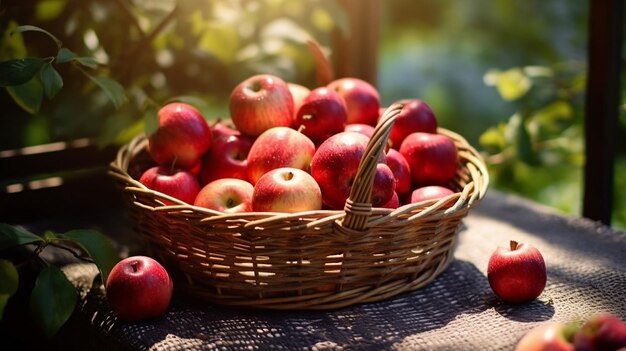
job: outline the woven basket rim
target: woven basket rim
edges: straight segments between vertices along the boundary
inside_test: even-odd
[[[109,175],[126,184],[125,191],[145,193],[159,199],[169,201],[172,205],[161,204],[161,206],[152,208],[144,204],[134,203],[138,206],[145,206],[155,211],[167,211],[173,209],[186,209],[209,217],[218,216],[225,220],[255,218],[263,217],[262,221],[269,221],[273,219],[305,216],[334,217],[345,214],[345,210],[336,210],[324,209],[291,213],[275,212],[258,212],[252,211],[237,213],[226,213],[189,204],[163,193],[148,188],[137,180],[132,178],[127,170],[128,166],[134,155],[128,154],[129,150],[141,150],[147,146],[147,136],[143,133],[139,133],[128,143],[122,146],[118,152],[116,159],[109,164]],[[476,179],[464,186],[462,190],[442,198],[433,200],[427,200],[416,203],[408,203],[393,209],[378,207],[371,207],[371,215],[382,216],[387,215],[393,217],[412,212],[420,208],[427,208],[422,215],[414,218],[418,218],[436,210],[449,203],[451,199],[456,198],[455,204],[445,211],[451,213],[456,211],[465,205],[472,207],[478,203],[486,194],[490,182],[488,170],[480,153],[459,134],[443,127],[438,127],[436,132],[452,139],[457,146],[461,145],[468,150],[460,152],[460,157],[470,162],[476,169],[470,169]],[[252,222],[255,226],[261,222]],[[388,110],[394,108],[393,104]]]

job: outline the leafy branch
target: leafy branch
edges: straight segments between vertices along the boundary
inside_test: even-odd
[[[42,258],[41,254],[47,247],[52,246],[69,252],[79,260],[94,263],[98,268],[101,280],[105,282],[112,267],[119,261],[119,256],[107,237],[98,232],[90,230],[72,230],[65,233],[55,233],[49,230],[40,236],[18,227],[0,223],[0,253],[6,253],[24,247],[34,247],[31,254],[21,261],[17,262],[0,257],[0,318],[4,316],[5,307],[11,302],[10,298],[17,293],[20,279],[19,269],[32,260],[43,264],[43,268],[37,273],[33,289],[30,296],[30,312],[34,322],[46,336],[51,337],[64,325],[71,315],[78,301],[78,294],[77,289],[69,280],[60,268]]]
[[[96,69],[101,65],[93,57],[85,56],[79,56],[67,48],[63,47],[63,43],[51,33],[41,28],[30,25],[24,25],[16,28],[11,34],[26,32],[40,32],[53,40],[57,48],[57,55],[43,58],[33,57],[7,60],[0,63],[0,87],[6,87],[9,94],[20,107],[30,114],[34,114],[39,111],[44,95],[50,100],[55,97],[64,86],[64,82],[54,65],[70,63],[95,84],[106,94],[118,110],[126,100],[124,89],[119,83],[108,77],[90,74],[85,68]]]

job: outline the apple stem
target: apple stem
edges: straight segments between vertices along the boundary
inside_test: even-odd
[[[292,180],[294,176],[295,175],[291,172],[289,172],[285,175],[284,179],[287,180]]]
[[[302,133],[303,130],[307,128],[306,127],[305,125],[300,125],[300,126],[297,130],[297,132]]]
[[[170,172],[174,173],[175,165],[177,161],[177,156],[175,155],[173,160],[172,161],[170,168]]]
[[[510,250],[512,251],[516,250],[518,246],[518,242],[514,240],[511,240],[510,243]]]

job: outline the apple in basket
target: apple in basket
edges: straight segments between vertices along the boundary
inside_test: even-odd
[[[547,278],[546,266],[541,252],[533,245],[526,243],[521,243],[511,240],[509,248],[499,247],[493,252],[488,262],[487,273],[489,283],[494,293],[501,299],[506,302],[515,304],[528,302],[538,297],[544,289],[546,284]]]
[[[410,134],[415,132],[432,133],[437,133],[438,122],[430,106],[423,101],[418,99],[404,99],[397,102],[404,104],[402,109],[399,114],[398,114],[390,132],[389,138],[392,148],[399,149],[404,139]]]
[[[344,131],[347,119],[347,112],[346,105],[342,97],[336,92],[325,87],[318,87],[310,92],[304,100],[297,112],[296,119],[296,126],[304,126],[302,133],[310,138],[316,145],[322,142],[332,135]]]
[[[297,114],[297,112],[305,98],[308,96],[311,90],[305,86],[295,83],[291,82],[287,82],[288,87],[292,95],[293,100],[294,104],[294,114]]]
[[[456,146],[452,140],[446,136],[441,134],[436,134],[416,132],[409,135],[405,138],[400,147],[400,152],[405,158],[410,166],[413,183],[418,186],[433,185],[444,185],[455,178],[458,166],[458,152]]]
[[[302,170],[294,168],[285,167],[272,170],[261,177],[255,185],[252,197],[252,205],[253,211],[264,212],[285,212],[290,213],[313,210],[319,210],[322,206],[322,197],[320,187],[312,176],[308,173]]]
[[[229,103],[231,118],[235,126],[241,133],[255,137],[259,135],[270,128],[279,126],[290,127],[294,125],[294,101],[288,86],[286,82],[280,78],[276,76],[268,74],[260,74],[249,77],[237,85],[231,92]]]
[[[455,193],[450,189],[442,186],[432,185],[430,186],[426,186],[415,189],[411,194],[409,201],[409,203],[417,203],[428,200],[432,200],[442,198]]]
[[[357,173],[360,161],[365,152],[369,138],[359,132],[341,132],[330,137],[321,144],[315,153],[311,162],[311,174],[321,188],[324,204],[331,209],[342,209],[349,195]],[[395,191],[395,179],[392,171],[385,163],[387,158],[382,152],[379,157],[372,190],[372,206],[380,207],[390,201]]]
[[[283,167],[288,167],[300,169],[307,171],[310,169],[310,163],[315,151],[315,145],[308,137],[298,131],[288,127],[274,127],[265,131],[256,139],[252,145],[247,158],[248,179],[252,184],[256,184],[260,177],[271,170]]]
[[[244,180],[235,178],[221,178],[213,181],[204,186],[198,194],[193,205],[227,213],[234,213],[250,211],[252,207],[251,201],[254,188],[250,183]]]
[[[351,131],[358,132],[367,136],[371,138],[374,133],[375,129],[373,126],[367,124],[359,123],[350,123],[352,124],[347,124],[344,130],[345,131]]]
[[[386,204],[382,205],[381,206],[381,207],[386,208],[395,209],[399,207],[401,203],[400,204],[400,199],[396,191],[393,195],[392,197]]]
[[[190,172],[180,169],[174,169],[164,166],[155,166],[146,170],[140,177],[139,182],[152,190],[160,192],[180,200],[189,204],[193,203],[200,189],[200,185],[196,177]],[[167,205],[172,205],[172,201],[162,200]]]
[[[157,164],[171,166],[174,162],[176,167],[190,169],[199,163],[201,156],[212,146],[212,136],[210,127],[200,112],[194,107],[185,103],[176,102],[170,103],[160,108],[158,112],[158,123],[156,131],[148,137],[148,151]]]
[[[168,310],[173,290],[173,283],[167,271],[158,261],[146,256],[131,256],[120,261],[112,268],[105,284],[106,298],[109,305],[119,318],[128,321],[137,321],[161,316]]]
[[[248,179],[247,169],[248,167],[247,157],[253,143],[252,139],[246,136],[240,135],[225,136],[215,140],[211,149],[202,158],[202,165],[199,178],[203,186],[217,179],[224,178],[236,178],[246,180]]]
[[[366,81],[352,77],[345,77],[334,80],[327,85],[328,89],[335,90],[343,98],[346,104],[348,116],[347,123],[361,123],[371,125],[375,125],[379,115],[380,103],[380,97],[376,88]]]
[[[213,141],[223,137],[227,137],[233,135],[241,135],[241,133],[226,121],[222,120],[219,120],[210,126],[211,130]]]
[[[396,185],[395,190],[401,198],[405,198],[411,190],[411,182],[412,182],[410,166],[405,158],[398,150],[390,148],[386,154],[386,158],[387,164],[392,171],[394,175],[396,181]]]

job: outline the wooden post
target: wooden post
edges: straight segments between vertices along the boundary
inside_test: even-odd
[[[350,33],[342,33],[338,32],[335,36],[335,49],[334,53],[335,57],[336,73],[337,78],[350,76],[362,79],[376,86],[377,82],[378,66],[378,46],[380,25],[379,10],[380,5],[378,0],[342,0],[340,1],[344,8],[348,17],[350,25]]]
[[[585,114],[586,162],[585,168],[583,216],[600,221],[610,226],[613,199],[616,134],[620,100],[620,69],[623,22],[623,0],[589,0],[588,55],[588,78],[586,91]]]

